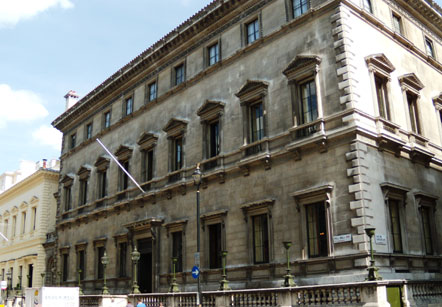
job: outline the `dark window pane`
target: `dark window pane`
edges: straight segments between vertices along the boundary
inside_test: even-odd
[[[119,276],[122,277],[126,277],[126,270],[127,252],[127,243],[125,242],[119,244]]]
[[[175,270],[177,272],[182,272],[182,232],[180,231],[178,232],[173,232],[172,235],[172,241],[173,239],[172,246],[172,257],[176,257],[177,259]]]
[[[389,110],[388,103],[386,88],[386,84],[387,80],[382,78],[378,76],[375,76],[375,82],[377,99],[380,117],[384,118],[385,119],[390,120],[390,114]]]
[[[255,104],[250,107],[250,115],[251,123],[250,121],[251,129],[251,140],[249,141],[254,142],[260,140],[264,137],[264,122],[263,111],[263,107],[262,103],[257,103],[259,104]]]
[[[208,48],[208,52],[209,60],[208,62],[209,66],[210,66],[218,62],[219,60],[219,47],[218,43],[216,43]]]
[[[308,9],[308,0],[293,0],[292,4],[293,8],[293,16],[296,17],[297,17],[305,13]]]
[[[407,100],[409,112],[409,117],[412,131],[418,134],[421,134],[420,124],[419,122],[417,106],[417,97],[411,93],[407,93]]]
[[[266,214],[261,214],[263,215],[252,216],[253,226],[253,240],[254,262],[255,264],[262,263],[269,263],[269,251],[268,228],[268,220]]]
[[[246,25],[247,39],[247,43],[249,44],[253,42],[259,38],[259,23],[257,18],[256,20],[255,20],[251,22]]]
[[[103,277],[104,267],[101,260],[104,255],[104,247],[102,246],[97,248],[97,279],[102,279]]]
[[[209,126],[210,141],[209,146],[209,157],[214,157],[218,155],[220,151],[220,141],[219,126],[219,122],[217,121],[212,123]]]
[[[222,262],[222,257],[221,250],[222,252],[221,231],[221,224],[219,223],[217,224],[210,225],[208,226],[209,232],[209,265],[211,269],[220,268],[221,268],[222,265],[221,260]]]
[[[302,102],[301,107],[301,114],[302,118],[301,119],[303,124],[308,123],[317,119],[318,115],[317,102],[316,92],[316,88],[314,80],[312,80],[303,84],[302,84],[300,88],[301,92],[301,98]]]
[[[132,113],[133,111],[133,100],[131,96],[130,98],[126,99],[125,106],[125,115],[128,115]]]
[[[393,242],[393,251],[395,252],[402,253],[402,246],[401,229],[401,225],[399,211],[399,202],[398,200],[390,199],[389,201],[390,219],[391,227],[391,231]]]
[[[182,139],[181,137],[174,139],[174,154],[173,169],[171,170],[175,171],[181,169],[183,165],[183,156]]]
[[[68,265],[69,267],[68,258],[68,254],[63,254],[63,266],[62,279],[63,281],[67,281],[68,277]]]
[[[78,269],[81,270],[80,274],[80,280],[83,280],[85,275],[85,252],[84,250],[80,250],[78,253],[78,258],[79,256],[78,263]]]
[[[184,65],[182,64],[176,67],[175,68],[175,85],[178,85],[184,82]]]
[[[327,230],[326,217],[325,206],[323,202],[312,204],[306,206],[307,229],[308,243],[308,251],[309,257],[324,257],[328,255],[327,238]]]
[[[424,233],[424,240],[425,244],[426,254],[429,255],[433,254],[433,248],[431,230],[431,226],[430,222],[431,216],[431,208],[429,207],[424,206],[423,205],[421,215],[422,213],[422,221]]]
[[[149,101],[152,101],[156,99],[157,97],[157,86],[156,82],[149,84]]]

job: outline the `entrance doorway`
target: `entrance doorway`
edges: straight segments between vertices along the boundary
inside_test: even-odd
[[[152,238],[147,238],[145,239],[141,239],[137,241],[138,249],[140,253],[140,259],[138,263],[138,269],[137,276],[139,287],[141,293],[152,293]]]

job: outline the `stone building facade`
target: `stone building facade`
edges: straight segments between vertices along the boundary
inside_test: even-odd
[[[40,287],[47,276],[46,268],[51,266],[54,262],[54,249],[46,249],[47,233],[55,233],[56,201],[54,194],[58,191],[59,174],[58,170],[47,168],[44,161],[44,167],[39,167],[34,173],[0,194],[0,231],[7,239],[1,238],[0,245],[0,277],[8,283],[10,288],[17,289],[23,289],[27,287]],[[53,167],[59,167],[55,163]]]
[[[406,1],[231,0],[214,1],[107,79],[54,121],[52,125],[64,133],[57,219],[58,268],[62,273],[62,284],[75,285],[80,277],[85,293],[98,293],[103,285],[104,268],[100,261],[105,251],[110,259],[105,271],[111,293],[128,293],[131,289],[132,267],[131,254],[136,245],[141,254],[138,269],[138,281],[142,292],[167,292],[171,279],[171,257],[177,257],[177,282],[181,290],[194,291],[197,283],[191,276],[197,247],[196,188],[191,177],[199,162],[202,170],[200,226],[202,285],[204,290],[217,290],[221,276],[221,250],[228,250],[227,269],[230,286],[235,289],[281,286],[286,267],[285,240],[292,243],[289,256],[296,283],[301,285],[365,280],[370,244],[363,229],[373,226],[377,229],[374,242],[375,256],[383,278],[434,279],[442,277],[442,189],[442,63],[442,9],[435,4],[419,0]],[[100,145],[98,138],[140,184],[143,192],[130,180]]]

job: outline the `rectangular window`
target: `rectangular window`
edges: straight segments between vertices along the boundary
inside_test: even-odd
[[[400,16],[399,16],[395,14],[392,15],[393,23],[393,29],[395,32],[400,34],[403,35],[402,21]]]
[[[379,113],[380,117],[384,118],[385,119],[390,120],[390,113],[388,100],[387,93],[387,84],[388,80],[379,76],[375,75],[376,99],[377,98]]]
[[[76,133],[75,133],[71,135],[70,138],[70,149],[71,149],[75,148],[76,144]]]
[[[316,88],[315,81],[311,80],[300,85],[301,103],[301,118],[302,124],[308,123],[313,121],[318,118],[318,108],[317,103]]]
[[[174,68],[175,70],[175,85],[178,85],[184,82],[185,77],[184,68],[184,64],[180,64]]]
[[[68,267],[69,269],[68,255],[69,254],[66,253],[62,254],[62,269],[63,267],[62,276],[62,281],[65,282],[68,280]]]
[[[126,269],[127,257],[127,242],[121,242],[123,243],[119,243],[119,277],[126,277],[127,275]]]
[[[179,232],[173,232],[172,235],[172,257],[176,257],[177,259],[176,266],[175,268],[176,272],[182,272],[183,263],[182,242],[182,231],[177,231]]]
[[[373,13],[372,8],[371,0],[362,0],[363,4],[363,9],[368,12],[371,13]]]
[[[219,155],[220,151],[220,136],[219,125],[219,121],[214,121],[208,125],[209,143],[209,156],[208,158],[214,157]]]
[[[105,129],[110,127],[111,123],[111,112],[109,111],[104,113],[104,122],[103,126]]]
[[[389,204],[390,220],[391,225],[390,229],[392,237],[393,245],[393,252],[397,253],[401,253],[403,252],[402,243],[401,228],[400,213],[400,200],[390,199],[388,201]]]
[[[119,191],[123,191],[127,189],[128,187],[129,182],[129,178],[125,172],[119,168]],[[129,161],[127,160],[125,161],[120,161],[121,164],[125,170],[129,172]]]
[[[17,217],[15,216],[13,216],[12,225],[12,237],[15,237],[16,233],[16,223]]]
[[[3,232],[6,237],[8,237],[8,219],[6,219],[4,223],[4,230]]]
[[[72,209],[72,203],[71,205],[72,200],[71,193],[71,186],[67,187],[64,187],[64,195],[65,211],[68,211]]]
[[[408,106],[409,116],[411,127],[411,128],[414,133],[421,134],[421,131],[419,119],[417,105],[417,96],[411,93],[407,92],[407,100]]]
[[[246,36],[247,40],[246,43],[249,44],[250,44],[256,40],[259,39],[260,36],[259,21],[260,20],[256,19],[255,20],[247,24],[246,25]]]
[[[32,230],[36,230],[36,226],[37,214],[37,208],[35,207],[33,208],[32,209]]]
[[[250,106],[250,128],[251,132],[250,137],[250,142],[253,143],[253,142],[261,140],[264,136],[264,125],[263,106],[262,102],[260,102]]]
[[[209,234],[209,265],[210,269],[222,268],[222,253],[221,230],[221,223],[216,223],[218,224],[213,224],[208,226]]]
[[[97,279],[102,279],[104,275],[104,267],[101,260],[104,255],[104,246],[99,246],[101,247],[97,247]]]
[[[431,209],[433,208],[426,206],[422,206],[421,210],[422,220],[424,239],[425,247],[425,251],[427,255],[432,255],[433,253],[433,242],[431,230],[431,215],[432,217]]]
[[[80,181],[80,190],[79,205],[85,205],[87,202],[88,184],[88,180],[87,179],[83,179],[81,180]]]
[[[302,15],[303,14],[308,10],[308,0],[292,0],[293,16],[295,18]]]
[[[267,214],[261,214],[263,215],[252,216],[253,236],[253,250],[254,262],[255,264],[264,263],[269,263],[269,248],[268,227],[268,223]]]
[[[106,169],[98,173],[99,196],[99,198],[103,198],[107,196],[107,171]]]
[[[146,150],[142,152],[142,178],[143,182],[144,182],[152,180],[153,176],[153,149],[149,150]]]
[[[183,166],[183,141],[182,137],[178,137],[173,140],[173,156],[172,171],[176,171],[182,168]]]
[[[93,129],[92,123],[88,123],[90,124],[87,124],[86,129],[86,139],[90,139],[92,136],[92,127]]]
[[[220,44],[216,43],[208,47],[208,66],[210,66],[216,64],[219,60],[219,45]]]
[[[308,247],[308,255],[310,258],[317,257],[325,257],[328,255],[327,240],[327,228],[326,217],[325,204],[322,202],[311,204],[306,206],[307,233]]]
[[[83,250],[79,250],[77,256],[78,254],[78,269],[82,271],[79,273],[80,277],[80,280],[84,280],[85,272],[85,251]]]
[[[434,58],[435,56],[434,52],[434,48],[432,40],[431,40],[427,37],[425,37],[425,42],[426,54],[431,57]]]
[[[26,212],[22,212],[22,221],[21,234],[24,234],[26,231]]]
[[[157,97],[157,83],[155,82],[148,84],[148,93],[149,101],[152,101],[156,99]]]
[[[133,99],[134,98],[130,97],[125,100],[125,114],[126,116],[132,113],[133,111]]]

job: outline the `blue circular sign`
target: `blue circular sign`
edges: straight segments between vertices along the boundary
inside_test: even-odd
[[[200,268],[199,270],[198,266],[194,266],[192,269],[192,276],[195,280],[196,279],[199,277],[200,273]]]

